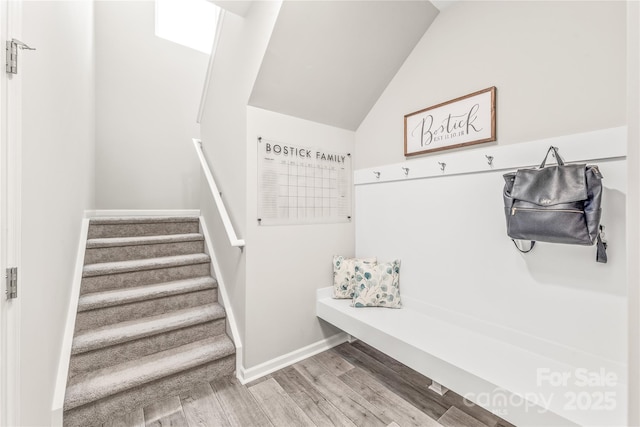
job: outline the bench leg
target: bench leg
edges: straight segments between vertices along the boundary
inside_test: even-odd
[[[447,393],[448,389],[440,384],[434,381],[432,381],[432,383],[428,388],[441,396],[443,396]]]
[[[348,334],[347,338],[347,342],[351,344],[352,343],[358,340],[357,338],[349,334]]]

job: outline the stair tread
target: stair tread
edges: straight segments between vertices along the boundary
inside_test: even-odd
[[[100,349],[173,330],[225,318],[225,310],[220,304],[214,303],[191,308],[174,311],[158,315],[112,324],[82,332],[74,337],[72,347],[72,355]]]
[[[154,258],[110,262],[100,263],[85,265],[83,271],[83,277],[89,277],[130,272],[135,271],[148,270],[195,264],[209,263],[210,259],[209,255],[202,253],[194,254]]]
[[[235,351],[234,343],[225,335],[217,336],[160,352],[117,365],[99,369],[91,372],[74,377],[72,383],[67,388],[65,399],[64,409],[69,410],[120,392],[137,387],[158,379],[165,377],[232,355]]]
[[[170,223],[193,222],[198,222],[199,218],[195,216],[136,216],[134,217],[107,217],[93,218],[89,221],[91,225],[106,225],[137,224],[160,223]]]
[[[190,279],[167,282],[151,285],[128,288],[124,288],[90,293],[81,296],[78,303],[78,312],[82,312],[95,309],[114,306],[164,297],[202,290],[216,288],[218,282],[212,277],[207,276]]]
[[[172,243],[198,241],[204,240],[204,236],[200,233],[190,233],[186,234],[177,234],[161,235],[145,236],[125,237],[103,238],[98,238],[88,239],[86,248],[91,249],[128,246],[147,245],[167,243]]]

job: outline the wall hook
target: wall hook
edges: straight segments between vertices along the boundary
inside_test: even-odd
[[[440,166],[441,171],[444,172],[446,167],[446,163],[442,162],[438,162],[438,163]]]
[[[405,176],[408,176],[409,172],[409,168],[407,167],[402,167],[402,169],[404,172]]]
[[[375,171],[373,172],[376,177],[376,178],[380,178],[381,173],[379,171]]]
[[[494,157],[490,155],[486,155],[484,156],[488,159],[487,160],[488,165],[492,166],[492,163],[494,159]]]

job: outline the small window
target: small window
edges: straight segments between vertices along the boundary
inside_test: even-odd
[[[210,54],[216,29],[217,18],[220,8],[208,0],[155,0],[156,12],[155,35],[170,41]]]

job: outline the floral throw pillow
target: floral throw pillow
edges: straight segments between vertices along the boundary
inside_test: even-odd
[[[386,263],[381,263],[374,265],[356,262],[355,267],[355,290],[352,302],[352,307],[378,307],[401,308],[402,304],[400,299],[399,286],[400,259],[395,261]]]
[[[360,262],[366,264],[375,264],[377,260],[374,258],[364,258],[360,259],[354,258],[345,258],[345,257],[337,255],[333,257],[333,276],[334,280],[333,287],[333,298],[339,299],[352,298],[355,285],[355,263]]]

